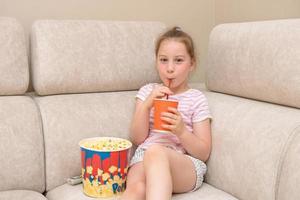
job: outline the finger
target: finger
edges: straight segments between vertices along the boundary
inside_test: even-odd
[[[177,108],[172,107],[168,107],[168,111],[173,113],[177,115],[179,115],[179,113],[177,109]]]
[[[172,95],[169,93],[164,92],[166,91],[157,91],[156,96],[155,94],[156,98],[162,98],[166,96],[167,95]]]
[[[161,117],[160,119],[165,122],[169,124],[170,124],[172,119],[167,117]]]
[[[159,89],[154,93],[156,97],[164,97],[166,94],[164,90],[160,89]]]
[[[178,115],[175,114],[170,112],[163,112],[162,111],[161,116],[170,118],[176,120],[178,119]]]
[[[175,130],[175,126],[173,125],[163,124],[162,127],[164,128],[172,131]]]
[[[158,95],[156,96],[161,97],[167,96],[166,95],[166,93],[162,91],[158,91]]]
[[[170,118],[175,120],[176,122],[179,118],[180,120],[181,115],[179,114],[175,114],[171,112],[162,112],[161,115],[162,116]]]
[[[162,86],[161,91],[163,91],[165,94],[172,95],[173,93],[168,87]]]
[[[169,126],[171,125],[164,124],[160,125],[165,129],[169,129]]]
[[[176,120],[168,117],[161,117],[161,120],[169,124],[170,125],[174,125],[178,122]]]

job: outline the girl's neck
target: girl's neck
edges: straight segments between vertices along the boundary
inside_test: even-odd
[[[184,84],[184,85],[174,88],[170,88],[170,89],[174,94],[175,95],[183,93],[190,89],[191,88],[187,85],[189,84]]]

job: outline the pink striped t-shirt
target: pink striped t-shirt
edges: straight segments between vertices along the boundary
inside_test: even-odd
[[[179,94],[169,96],[169,100],[176,100],[179,102],[178,107],[178,111],[179,111],[188,130],[193,134],[193,123],[199,122],[204,120],[208,118],[212,118],[209,109],[206,97],[204,95],[201,91],[194,89],[191,89]],[[148,137],[146,139],[138,148],[142,148],[146,149],[153,144],[160,144],[181,152],[186,153],[177,136],[171,133],[167,133],[155,132],[153,129],[153,122],[154,120],[153,107],[150,112],[150,121],[149,128],[150,128]],[[136,97],[143,101],[146,99],[156,85],[160,85],[156,83],[151,83],[142,87],[137,93]]]

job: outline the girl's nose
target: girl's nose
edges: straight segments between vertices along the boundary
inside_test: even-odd
[[[168,73],[173,73],[174,71],[174,67],[173,63],[168,63],[167,70]]]

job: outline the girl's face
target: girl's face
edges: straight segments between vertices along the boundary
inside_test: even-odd
[[[169,86],[169,80],[171,80],[170,88],[174,93],[178,93],[183,92],[188,89],[188,76],[190,72],[194,69],[194,62],[191,57],[188,53],[185,44],[181,42],[177,41],[173,39],[168,39],[161,42],[157,55],[156,64],[157,69],[160,77],[165,86]]]

